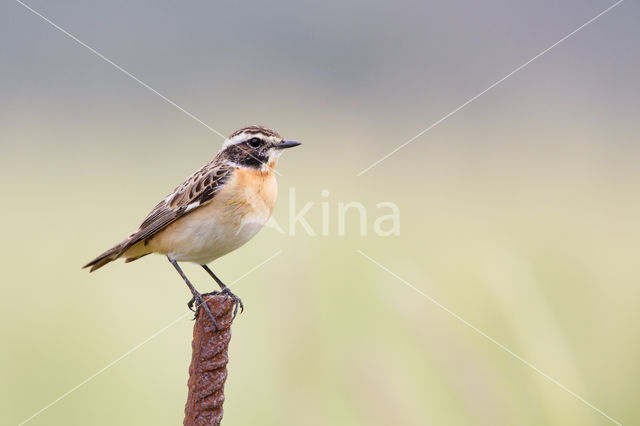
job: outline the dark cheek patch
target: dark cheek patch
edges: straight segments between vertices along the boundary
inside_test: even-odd
[[[227,148],[228,153],[227,154],[229,159],[235,163],[246,167],[257,168],[261,168],[262,165],[268,161],[268,148],[266,147],[256,150],[243,143],[235,146]]]

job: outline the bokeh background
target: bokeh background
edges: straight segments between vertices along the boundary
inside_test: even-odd
[[[628,0],[360,177],[357,173],[614,3],[610,1],[377,1],[276,2],[60,1],[29,0],[30,6],[225,135],[247,124],[262,123],[305,145],[284,155],[279,166],[281,195],[274,217],[286,228],[289,218],[289,187],[296,187],[296,208],[314,201],[306,220],[320,233],[323,201],[329,206],[329,235],[310,236],[299,225],[293,235],[266,228],[248,245],[211,265],[229,283],[282,249],[282,253],[232,285],[248,307],[233,325],[224,424],[243,425],[600,425],[615,424],[358,253],[366,254],[622,424],[640,424],[637,402],[640,350],[639,268],[640,162],[640,5]],[[133,231],[156,202],[218,151],[223,139],[87,50],[15,1],[0,4],[0,184],[1,188],[0,423],[17,425],[95,373],[110,367],[29,421],[29,425],[166,425],[182,423],[193,322],[185,314],[189,291],[165,259],[156,255],[131,264],[115,263],[91,275],[79,267]],[[371,231],[381,201],[394,201],[401,210],[401,235],[381,238]],[[367,207],[367,236],[360,236],[357,214],[350,212],[345,236],[337,233],[337,204],[356,200]],[[214,285],[195,265],[185,269],[202,291]]]

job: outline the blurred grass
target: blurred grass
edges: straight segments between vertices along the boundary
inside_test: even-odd
[[[639,202],[637,180],[621,184],[611,178],[590,186],[573,180],[555,181],[515,172],[507,180],[490,170],[468,174],[429,169],[429,179],[412,180],[390,162],[387,171],[359,179],[346,179],[348,167],[328,180],[299,167],[306,155],[303,148],[282,158],[281,198],[275,215],[281,225],[287,223],[287,187],[295,182],[298,200],[322,201],[320,189],[330,188],[331,215],[338,200],[363,202],[374,219],[376,202],[393,199],[401,208],[401,237],[358,236],[355,215],[350,217],[347,236],[337,238],[333,221],[331,236],[283,235],[268,228],[244,248],[215,263],[215,270],[229,282],[282,248],[283,253],[233,286],[248,307],[234,324],[224,416],[232,424],[453,424],[607,424],[603,417],[455,319],[355,252],[360,249],[606,412],[628,425],[638,419],[632,400],[638,371],[637,254]],[[193,168],[181,163],[198,162],[195,152],[174,167],[158,169],[147,163],[133,171],[118,167],[112,157],[97,159],[95,169],[83,161],[57,156],[54,176],[48,170],[52,163],[39,163],[19,185],[7,185],[19,170],[6,163],[2,172],[3,192],[16,208],[4,209],[3,286],[1,333],[2,424],[17,424],[185,312],[188,292],[163,258],[154,256],[128,265],[117,263],[90,275],[79,269],[85,261],[132,231],[148,209]],[[190,352],[191,321],[184,319],[34,419],[28,424],[175,424],[181,422]],[[187,267],[187,272],[202,290],[213,285],[197,267]],[[307,218],[319,230],[320,211],[318,205]],[[30,152],[18,152],[18,164],[25,164]],[[398,174],[389,181],[388,169]]]
[[[282,157],[277,221],[286,228],[288,188],[295,185],[298,205],[314,200],[308,221],[320,231],[320,202],[330,202],[330,236],[309,237],[300,228],[294,237],[267,228],[246,246],[213,264],[213,269],[229,283],[282,248],[283,253],[233,286],[248,307],[233,326],[224,424],[243,425],[514,425],[607,425],[612,423],[357,253],[361,250],[625,425],[640,424],[636,397],[640,366],[640,282],[638,273],[640,198],[638,103],[638,4],[627,1],[359,178],[354,175],[605,8],[600,2],[344,2],[194,3],[186,9],[181,3],[51,2],[33,0],[29,4],[224,134],[251,123],[266,124],[305,144]],[[2,297],[0,303],[0,424],[17,424],[187,312],[188,291],[165,259],[151,256],[127,265],[118,262],[90,275],[79,267],[133,231],[157,201],[219,150],[221,139],[16,4],[1,4],[0,155]],[[28,425],[166,425],[181,423],[190,355],[192,321],[183,319],[32,420]],[[401,209],[401,236],[382,238],[370,234],[379,201],[394,201]],[[358,236],[356,215],[349,215],[346,237],[336,236],[337,201],[363,202],[369,212],[368,237]],[[184,269],[202,291],[214,286],[198,267]]]

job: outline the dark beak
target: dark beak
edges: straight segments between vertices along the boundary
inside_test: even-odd
[[[289,140],[285,140],[279,144],[274,147],[277,149],[282,149],[291,148],[296,146],[301,145],[301,143],[296,141]]]

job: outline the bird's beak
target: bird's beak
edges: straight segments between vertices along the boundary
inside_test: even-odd
[[[300,145],[301,145],[301,143],[296,141],[289,140],[285,140],[279,144],[274,147],[277,149],[284,149],[294,147]]]

